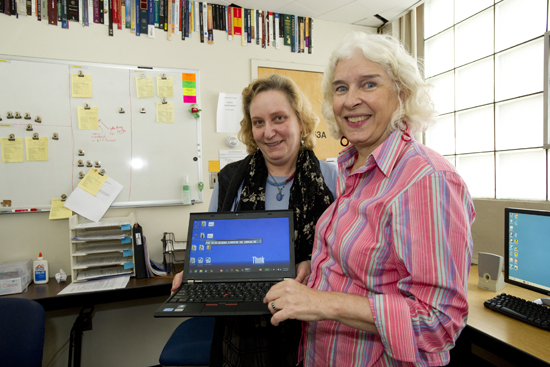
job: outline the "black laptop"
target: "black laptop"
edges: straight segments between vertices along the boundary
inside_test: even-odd
[[[294,226],[292,210],[274,210],[268,211],[190,213],[190,217],[182,287],[154,312],[154,317],[220,316],[269,314],[268,305],[263,303],[263,297],[272,285],[285,279],[294,279],[296,275],[294,252]]]

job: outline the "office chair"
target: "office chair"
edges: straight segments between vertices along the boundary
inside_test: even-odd
[[[30,367],[42,367],[43,352],[45,333],[45,312],[42,306],[35,301],[29,299],[15,298],[0,298],[0,364],[7,366]]]
[[[159,361],[161,365],[165,367],[172,366],[209,366],[209,361],[210,347],[213,333],[214,321],[214,317],[195,317],[182,322],[175,330],[166,344],[161,354]]]

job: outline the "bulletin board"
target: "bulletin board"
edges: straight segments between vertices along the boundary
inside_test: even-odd
[[[23,163],[0,162],[0,201],[5,209],[8,202],[11,208],[50,209],[51,199],[59,199],[64,194],[69,196],[79,183],[82,173],[87,173],[90,167],[104,169],[106,175],[124,187],[111,206],[162,206],[182,204],[182,186],[187,176],[193,202],[202,202],[202,193],[199,187],[202,180],[201,119],[190,112],[193,102],[200,106],[200,74],[198,70],[175,69],[90,63],[18,57],[0,55],[0,138],[7,139],[11,137],[23,139]],[[26,152],[25,137],[47,137],[47,161],[29,161]],[[79,125],[78,108],[97,108],[97,129],[82,129]],[[91,97],[76,97],[73,90],[75,74],[91,80]],[[158,122],[157,109],[173,103],[173,122]],[[138,94],[137,86],[142,86],[145,79],[153,83],[153,96],[148,96],[142,91]],[[166,90],[158,91],[157,86],[166,84],[171,80],[173,84],[172,96]]]

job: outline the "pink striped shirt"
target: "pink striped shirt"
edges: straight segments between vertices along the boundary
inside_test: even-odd
[[[312,259],[312,274],[308,285],[314,289],[360,295],[368,298],[379,335],[355,329],[331,320],[304,324],[303,352],[304,366],[413,366],[443,365],[449,363],[449,352],[466,323],[468,311],[467,286],[473,247],[471,228],[475,215],[473,203],[465,184],[453,167],[444,157],[414,140],[406,142],[402,139],[402,131],[396,130],[373,153],[363,167],[354,172],[350,172],[357,158],[357,150],[352,146],[341,152],[338,160],[339,166],[338,197],[318,221]]]

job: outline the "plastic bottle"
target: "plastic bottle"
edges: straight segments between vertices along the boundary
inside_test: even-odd
[[[49,271],[48,264],[47,260],[43,260],[42,254],[40,251],[38,259],[33,262],[33,280],[35,284],[44,284],[48,282],[49,280]]]
[[[184,205],[188,205],[192,204],[191,199],[191,192],[189,183],[189,179],[187,175],[185,175],[182,190],[182,201]]]

